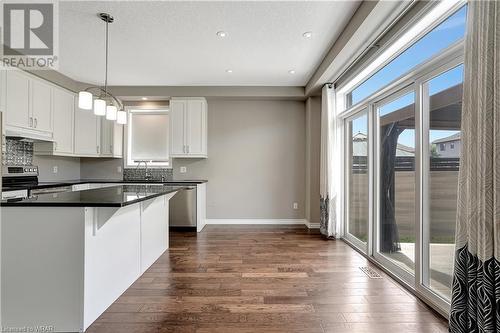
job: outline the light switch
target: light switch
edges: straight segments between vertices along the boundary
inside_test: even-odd
[[[58,166],[53,166],[53,173],[56,174],[58,173]]]
[[[294,210],[298,210],[298,203],[296,202],[293,203],[293,208]]]
[[[187,168],[185,166],[181,166],[180,169],[180,173],[186,173],[187,172]]]

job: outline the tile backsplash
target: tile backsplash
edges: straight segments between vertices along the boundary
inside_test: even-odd
[[[173,179],[173,170],[169,168],[149,168],[148,171],[151,177],[151,180],[158,180],[156,181],[166,180],[168,181]],[[125,168],[123,174],[123,179],[128,181],[139,180],[145,180],[146,172],[145,168]]]
[[[19,140],[7,138],[5,144],[5,151],[2,151],[2,165],[33,165],[33,142],[27,142]]]

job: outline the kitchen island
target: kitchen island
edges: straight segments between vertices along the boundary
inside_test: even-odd
[[[156,184],[118,184],[103,188],[37,195],[28,199],[1,201],[1,327],[12,330],[25,328],[29,331],[39,329],[57,332],[82,332],[135,281],[144,273],[147,269],[168,247],[168,206],[170,198],[185,187]]]

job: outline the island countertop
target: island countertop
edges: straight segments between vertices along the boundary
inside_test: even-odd
[[[184,189],[188,186],[174,186],[167,184],[118,184],[115,186],[77,191],[71,191],[65,192],[40,194],[24,199],[11,199],[1,201],[1,207],[45,206],[50,207],[60,206],[63,207],[122,207],[137,203],[141,201],[147,200]]]

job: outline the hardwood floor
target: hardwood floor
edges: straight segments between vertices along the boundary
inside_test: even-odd
[[[447,332],[446,322],[381,271],[382,279],[370,279],[360,270],[359,266],[370,266],[366,259],[341,241],[326,241],[316,232],[311,232],[301,226],[212,226],[206,226],[202,234],[188,233],[171,233],[170,249],[87,330],[92,333],[194,332],[198,333],[219,332],[223,333],[244,332],[288,333],[343,332]]]

